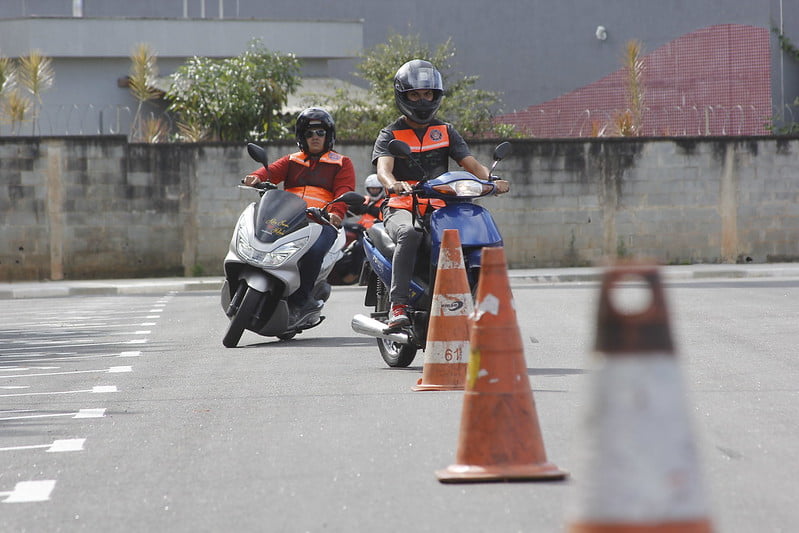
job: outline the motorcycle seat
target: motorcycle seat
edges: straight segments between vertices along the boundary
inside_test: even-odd
[[[375,223],[368,229],[366,231],[371,240],[383,256],[390,261],[393,257],[394,252],[396,245],[386,232],[383,223]]]

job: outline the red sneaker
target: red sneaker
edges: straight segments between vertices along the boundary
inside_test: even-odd
[[[404,304],[393,304],[389,314],[388,327],[391,328],[406,326],[410,324],[410,320],[407,313],[408,306]]]

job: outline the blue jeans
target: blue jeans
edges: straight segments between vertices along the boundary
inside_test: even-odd
[[[334,243],[338,234],[335,228],[331,226],[325,225],[322,228],[322,232],[317,240],[299,262],[298,265],[300,276],[300,286],[289,298],[289,302],[296,306],[301,306],[310,300],[316,280],[319,275],[324,257]]]

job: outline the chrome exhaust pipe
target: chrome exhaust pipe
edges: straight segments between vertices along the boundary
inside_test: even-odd
[[[351,325],[352,329],[357,333],[363,334],[377,338],[381,338],[404,344],[409,342],[408,334],[403,332],[386,332],[387,325],[379,321],[361,314],[357,314],[352,318]]]

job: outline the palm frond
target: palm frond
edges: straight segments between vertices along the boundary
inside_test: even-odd
[[[20,57],[19,62],[18,75],[20,84],[29,91],[37,102],[41,103],[41,93],[51,88],[54,82],[54,71],[52,67],[52,59],[43,55],[39,50],[32,50],[28,56]]]

